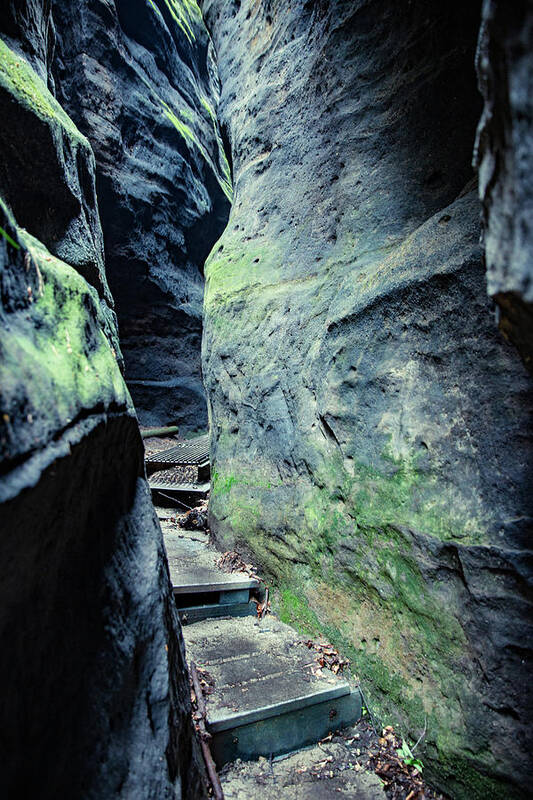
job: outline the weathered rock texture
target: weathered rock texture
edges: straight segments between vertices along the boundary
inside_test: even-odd
[[[218,100],[218,79],[211,43],[195,0],[90,0],[52,0],[57,34],[54,67],[58,99],[93,145],[97,163],[97,191],[105,242],[106,270],[116,305],[127,380],[141,422],[152,426],[175,421],[185,429],[205,428],[207,420],[200,362],[203,290],[203,263],[227,221],[231,191],[229,166],[225,157],[215,111]]]
[[[476,162],[479,168],[480,194],[483,206],[484,240],[489,292],[496,300],[501,310],[500,328],[518,347],[528,368],[533,372],[533,180],[533,61],[533,15],[531,4],[526,2],[506,3],[499,0],[485,0],[477,60],[480,87],[484,98],[484,108],[478,131]]]
[[[531,382],[517,351],[499,332],[487,291],[479,237],[479,203],[471,165],[476,126],[483,107],[473,67],[481,4],[419,0],[408,4],[354,0],[271,2],[204,0],[202,7],[216,47],[222,84],[221,121],[231,142],[235,197],[228,226],[206,263],[204,370],[211,412],[214,477],[211,526],[227,548],[236,542],[251,549],[281,585],[280,605],[285,617],[323,630],[350,655],[373,708],[386,720],[399,718],[402,730],[416,740],[427,722],[422,754],[430,776],[456,798],[525,797],[530,779],[528,735],[532,705],[525,689],[531,661],[531,583],[532,475]]]
[[[144,475],[143,450],[132,402],[121,373],[116,324],[104,270],[103,242],[95,195],[95,162],[91,147],[46,87],[53,32],[48,3],[12,2],[2,12],[0,48],[0,490],[0,679],[2,686],[0,705],[1,797],[156,798],[202,796],[189,715],[188,680],[160,531]]]

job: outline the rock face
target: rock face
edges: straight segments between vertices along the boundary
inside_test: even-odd
[[[489,293],[496,299],[501,311],[500,329],[519,349],[529,370],[533,370],[533,184],[531,177],[533,170],[533,59],[533,14],[529,3],[506,4],[497,0],[488,0],[484,5],[477,61],[480,88],[484,98],[484,109],[478,132],[476,159],[479,172]]]
[[[202,797],[189,714],[189,692],[183,650],[159,528],[144,475],[143,448],[132,403],[121,373],[116,323],[104,270],[102,234],[95,195],[95,160],[90,146],[46,86],[53,35],[49,3],[13,1],[2,11],[0,49],[0,403],[0,678],[3,688],[0,710],[1,773],[0,794],[4,797],[149,798]]]
[[[204,368],[212,425],[213,486],[210,522],[221,544],[248,546],[281,586],[279,602],[284,617],[324,631],[351,659],[372,707],[383,721],[399,720],[403,732],[416,740],[425,728],[423,757],[429,776],[455,798],[526,797],[530,772],[527,736],[532,700],[523,692],[531,662],[531,587],[532,473],[531,382],[516,349],[499,333],[486,285],[479,235],[479,204],[471,160],[481,103],[473,62],[481,12],[479,3],[396,2],[267,2],[204,0],[202,7],[216,47],[222,85],[221,122],[231,142],[235,197],[228,226],[206,263]]]
[[[196,3],[188,0],[105,0],[76,2],[53,0],[53,11],[57,32],[54,66],[58,99],[94,147],[97,164],[97,191],[105,243],[107,275],[116,304],[126,376],[141,423],[154,426],[174,421],[185,429],[205,428],[207,423],[200,360],[203,290],[203,262],[226,224],[231,194],[230,176],[215,112],[218,100],[218,79],[211,43]]]

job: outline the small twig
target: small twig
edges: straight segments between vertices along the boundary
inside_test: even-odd
[[[294,752],[288,752],[290,753],[281,754],[275,757],[273,757],[272,761],[277,763],[286,760],[290,758],[294,755]],[[302,748],[305,749],[310,749],[308,748]]]
[[[423,729],[422,733],[413,747],[410,748],[413,754],[416,748],[420,743],[424,737],[426,733],[427,729],[427,715],[425,715],[424,729]]]
[[[151,428],[145,429],[140,431],[141,437],[143,439],[155,437],[160,437],[169,436],[173,435],[178,434],[179,430],[178,426],[168,426],[170,427]]]
[[[191,511],[192,509],[193,508],[180,501],[175,498],[168,495],[159,490],[156,490],[158,494],[167,499],[170,500],[179,506],[186,509],[186,510]]]
[[[359,690],[365,707],[368,713],[375,735],[379,738],[379,735],[376,728],[372,713],[369,706],[361,686],[359,684]]]
[[[188,536],[185,534],[178,534],[178,538],[183,538],[188,540],[189,541],[200,542],[198,543],[206,544],[206,539],[199,539],[194,537]]]
[[[199,680],[196,666],[194,662],[191,662],[190,669],[193,686],[196,697],[197,710],[201,718],[198,722],[198,726],[200,735],[200,742],[208,774],[213,790],[213,795],[216,800],[224,800],[223,792],[218,774],[210,750],[208,743],[210,736],[207,731],[205,723],[206,719],[206,708],[204,700],[203,693]]]
[[[265,598],[262,610],[260,619],[263,619],[266,615],[268,609],[269,597],[269,587],[266,587]]]

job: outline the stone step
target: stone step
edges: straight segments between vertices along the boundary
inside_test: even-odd
[[[259,580],[249,577],[243,573],[227,573],[217,567],[216,562],[221,554],[209,546],[207,537],[200,533],[183,531],[161,520],[171,579],[180,617],[184,624],[211,617],[256,615],[256,605],[251,599],[251,592],[260,590]]]
[[[208,729],[212,735],[211,750],[218,766],[238,758],[248,760],[262,756],[279,755],[318,741],[331,731],[353,724],[361,716],[361,699],[358,690],[352,690],[346,680],[325,669],[320,670],[313,654],[300,640],[298,633],[274,617],[268,616],[262,621],[250,617],[242,619],[210,619],[187,626],[183,629],[188,659],[207,671],[214,682],[214,692],[207,697]]]
[[[206,497],[210,488],[210,482],[188,483],[176,483],[154,479],[149,479],[149,484],[152,494],[156,496],[159,503],[161,502],[160,497],[168,496],[172,497],[181,498],[189,496],[202,499]]]

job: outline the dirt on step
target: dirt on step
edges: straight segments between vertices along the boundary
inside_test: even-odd
[[[381,781],[372,770],[365,768],[366,747],[362,742],[359,728],[346,730],[345,735],[337,735],[310,748],[272,760],[261,758],[255,762],[245,762],[237,761],[223,768],[220,774],[225,800],[248,800],[259,796],[263,800],[332,800],[343,797],[361,800],[387,800]],[[354,736],[357,747],[347,744]]]
[[[446,800],[426,785],[419,770],[398,756],[401,741],[389,727],[378,737],[370,724],[363,720],[355,726],[336,733],[316,745],[296,753],[272,759],[261,758],[254,762],[237,761],[227,765],[221,770],[220,777],[226,800],[248,800],[259,796],[263,800],[333,800],[344,797],[360,800]]]

